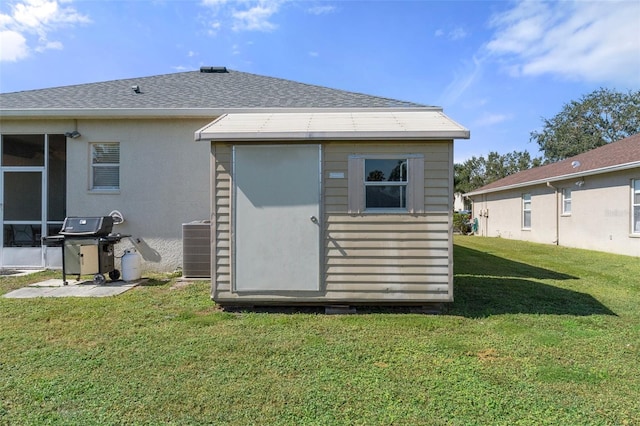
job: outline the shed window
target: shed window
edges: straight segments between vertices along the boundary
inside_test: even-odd
[[[566,188],[562,189],[562,214],[565,215],[570,215],[572,210],[572,192],[571,188]]]
[[[365,178],[364,182],[365,188],[365,209],[378,208],[399,208],[406,209],[407,169],[407,159],[365,159],[364,164],[365,170],[364,174]]]
[[[349,213],[401,212],[419,213],[424,211],[424,156],[417,154],[408,154],[400,156],[350,156],[348,165]]]
[[[522,223],[523,229],[531,229],[531,194],[527,193],[522,195],[522,213],[523,211]]]
[[[91,190],[118,190],[120,187],[119,183],[120,153],[120,148],[119,143],[95,143],[91,145]]]
[[[640,179],[635,179],[632,183],[632,209],[633,213],[632,222],[632,233],[636,234],[640,234]]]

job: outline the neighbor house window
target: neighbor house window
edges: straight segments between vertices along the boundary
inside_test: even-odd
[[[531,229],[531,194],[522,194],[522,208],[523,216],[522,223],[524,229]]]
[[[563,189],[562,190],[562,214],[565,215],[569,215],[571,214],[572,204],[572,190],[569,188],[565,188]]]
[[[91,190],[118,190],[120,186],[119,172],[120,166],[120,148],[119,143],[95,143],[91,145]]]
[[[632,222],[632,232],[635,234],[640,234],[640,179],[634,179],[632,186],[632,209],[633,213]]]
[[[400,156],[353,155],[349,157],[348,168],[348,207],[349,213],[403,212],[414,213],[424,212],[424,155],[408,154]]]

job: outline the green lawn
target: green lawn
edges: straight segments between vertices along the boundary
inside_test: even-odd
[[[172,278],[157,278],[120,296],[111,298],[17,300],[0,298],[0,424],[35,425],[175,424],[352,425],[611,425],[640,424],[640,259],[636,258],[482,237],[455,237],[455,302],[444,315],[434,316],[382,310],[357,315],[331,316],[310,312],[242,313],[222,312],[210,301],[206,282],[175,288]],[[50,272],[27,278],[0,277],[0,293],[57,273]]]

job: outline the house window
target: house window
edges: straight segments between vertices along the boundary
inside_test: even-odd
[[[45,167],[45,135],[41,134],[34,134],[30,135],[2,135],[2,156],[1,158],[2,166],[10,166],[27,167],[34,166]]]
[[[120,187],[119,173],[120,163],[120,148],[119,143],[96,143],[91,145],[91,190],[118,190]]]
[[[522,221],[524,229],[531,229],[531,194],[527,193],[522,195],[522,203],[523,219]]]
[[[572,190],[569,188],[565,188],[563,189],[562,190],[562,214],[565,215],[569,215],[571,214],[572,204]]]
[[[632,208],[633,212],[632,223],[632,233],[636,234],[640,234],[640,179],[634,179],[632,186]]]
[[[424,156],[420,154],[394,155],[379,156],[373,155],[353,155],[349,157],[348,166],[348,213],[424,213]]]

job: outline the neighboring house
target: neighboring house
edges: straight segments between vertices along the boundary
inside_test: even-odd
[[[259,242],[288,241],[297,245],[296,225],[274,227],[259,213],[281,203],[280,213],[294,210],[299,200],[279,199],[272,187],[279,185],[302,197],[309,183],[308,166],[315,161],[316,195],[323,198],[308,201],[315,213],[305,214],[304,222],[315,225],[317,234],[304,237],[306,242],[318,240],[315,251],[292,250],[279,254],[280,269],[288,269],[299,260],[307,272],[318,273],[317,288],[326,289],[328,281],[339,282],[343,294],[358,294],[357,285],[374,281],[379,287],[372,300],[452,300],[452,268],[451,209],[453,202],[453,138],[469,138],[469,132],[433,107],[229,70],[222,67],[205,67],[196,71],[12,93],[0,94],[0,126],[2,159],[0,177],[2,196],[0,267],[53,267],[61,265],[60,248],[41,247],[40,237],[58,233],[65,216],[103,216],[117,209],[126,219],[113,230],[135,237],[118,249],[134,243],[145,260],[143,269],[169,271],[183,265],[183,224],[196,220],[212,221],[213,280],[230,292],[247,288],[248,279],[266,277],[259,269],[235,268],[254,261],[265,266],[280,246],[249,247],[236,241],[252,231],[248,226],[254,219],[269,231]],[[385,183],[364,180],[364,170],[395,173],[393,180]],[[241,199],[244,178],[257,192],[258,198]],[[281,159],[288,160],[280,176],[270,164],[281,164]],[[261,180],[242,164],[255,164],[255,173],[266,173]],[[388,168],[391,162],[402,164],[396,173]],[[236,288],[228,287],[234,279],[244,280]],[[307,290],[306,284],[291,283],[292,287]]]
[[[453,210],[457,212],[471,210],[471,201],[464,196],[465,194],[459,192],[455,192],[454,195],[454,199]]]
[[[523,171],[509,176],[466,194],[473,202],[473,217],[478,219],[479,235],[524,240],[636,256],[640,256],[640,133],[559,162]]]

